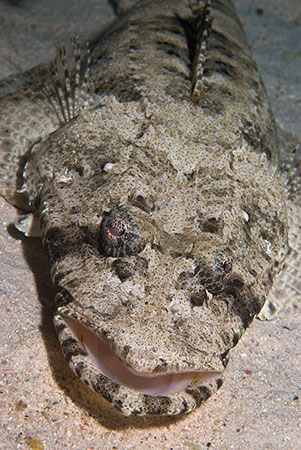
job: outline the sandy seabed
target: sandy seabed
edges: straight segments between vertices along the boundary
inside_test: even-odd
[[[134,449],[199,450],[208,448],[218,450],[300,450],[301,435],[298,420],[300,416],[300,364],[297,358],[300,351],[300,312],[293,308],[285,307],[274,321],[266,323],[257,321],[249,328],[239,344],[231,353],[225,384],[215,396],[190,415],[176,418],[123,418],[103,400],[92,393],[71,373],[61,353],[52,324],[53,304],[53,293],[47,261],[39,239],[25,238],[12,227],[17,214],[15,209],[0,198],[1,214],[0,239],[1,258],[0,323],[0,343],[1,347],[0,370],[0,449],[77,449],[112,449],[125,450]],[[301,78],[301,3],[297,0],[236,0],[237,5],[267,87],[278,124],[287,131],[300,137]],[[112,9],[105,0],[70,1],[46,0],[2,1],[0,5],[1,28],[0,71],[1,78],[30,67],[43,60],[49,60],[54,54],[54,42],[64,37],[69,30],[96,28],[113,17]]]

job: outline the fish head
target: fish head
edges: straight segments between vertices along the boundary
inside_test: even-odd
[[[114,386],[114,395],[110,396],[114,405],[125,414],[150,413],[155,403],[157,413],[176,414],[190,411],[220,387],[227,362],[229,349],[237,343],[245,328],[254,315],[247,307],[250,293],[246,291],[244,279],[246,275],[231,251],[218,236],[212,233],[201,233],[197,236],[167,235],[161,221],[149,212],[132,205],[121,205],[104,214],[95,235],[95,244],[61,262],[67,274],[59,281],[58,306],[55,320],[64,326],[62,335],[60,326],[57,327],[64,353],[74,371],[94,389],[105,397],[112,389],[107,387],[108,381]],[[78,353],[80,346],[86,354],[79,359]],[[55,273],[61,273],[58,262]],[[71,341],[71,350],[65,345]],[[74,352],[74,340],[78,342]],[[123,400],[120,405],[120,390]]]

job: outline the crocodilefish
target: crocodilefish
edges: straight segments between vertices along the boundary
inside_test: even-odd
[[[298,183],[282,180],[275,124],[264,87],[239,20],[230,0],[143,0],[136,4],[86,45],[75,35],[58,47],[55,60],[8,79],[1,83],[1,194],[24,212],[16,227],[29,235],[40,234],[51,265],[51,274],[56,290],[54,323],[63,353],[70,367],[83,382],[125,415],[174,415],[191,412],[222,386],[230,351],[259,312],[268,317],[275,308],[271,298],[273,280],[282,268],[288,251],[288,228],[287,209],[292,207],[288,195]]]

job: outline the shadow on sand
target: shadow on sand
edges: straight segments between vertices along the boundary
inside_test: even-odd
[[[27,263],[34,276],[37,294],[42,307],[40,330],[44,341],[48,356],[49,365],[53,376],[59,388],[79,407],[85,409],[87,414],[91,416],[95,419],[103,426],[112,430],[120,430],[132,427],[143,429],[155,426],[167,426],[181,420],[181,416],[169,417],[152,416],[138,417],[124,417],[117,411],[105,400],[95,393],[91,391],[76,377],[68,366],[62,354],[52,321],[52,318],[55,311],[54,299],[55,295],[55,290],[50,277],[50,269],[47,257],[40,238],[30,238],[26,237],[15,228],[13,224],[8,227],[9,234],[14,238],[22,241],[22,247],[24,256]]]

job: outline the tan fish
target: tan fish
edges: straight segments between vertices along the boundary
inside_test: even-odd
[[[287,195],[284,183],[280,177],[277,134],[264,87],[232,3],[228,0],[188,1],[142,1],[120,18],[86,48],[75,38],[59,49],[54,63],[39,66],[5,81],[1,88],[1,192],[6,199],[30,213],[21,218],[18,228],[32,235],[39,227],[51,265],[51,274],[57,290],[54,322],[65,358],[72,369],[90,388],[103,396],[125,415],[161,414],[172,415],[190,412],[221,387],[229,352],[266,303],[265,316],[275,307],[267,299],[275,277],[282,267],[288,250]]]

